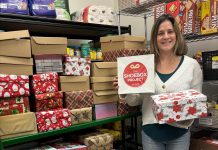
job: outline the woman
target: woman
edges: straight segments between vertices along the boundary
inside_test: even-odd
[[[178,25],[173,17],[168,14],[166,14],[159,17],[155,23],[152,29],[151,38],[151,43],[150,47],[155,56],[155,90],[155,94],[180,91],[180,90],[195,89],[201,92],[202,84],[202,72],[198,63],[193,59],[185,55],[187,52],[187,47],[181,34]],[[149,94],[143,93],[141,94],[134,94],[120,95],[120,99],[125,99],[130,106],[142,105],[142,138],[143,150],[189,150],[190,140],[190,132],[189,128],[192,124],[194,120],[189,120],[177,122],[172,124],[158,124],[153,113],[152,108],[152,101]],[[116,88],[118,88],[118,81],[116,77],[113,83]]]

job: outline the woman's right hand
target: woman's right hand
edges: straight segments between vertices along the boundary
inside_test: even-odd
[[[119,88],[118,83],[118,77],[116,76],[113,80],[113,85],[115,89],[118,89]]]

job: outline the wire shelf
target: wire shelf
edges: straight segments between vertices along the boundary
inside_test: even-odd
[[[165,3],[167,3],[172,1],[174,0],[164,0],[166,1],[158,0],[147,0],[144,2],[143,2],[140,4],[137,3],[136,0],[119,0],[118,3],[118,7],[121,14],[124,15],[140,16],[143,17],[145,15],[151,15],[151,14],[153,11],[153,7],[160,4]]]

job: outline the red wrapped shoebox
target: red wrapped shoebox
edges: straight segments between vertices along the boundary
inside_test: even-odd
[[[127,114],[136,112],[140,110],[138,106],[129,106],[126,102],[125,100],[119,100],[118,103],[118,108],[117,112],[119,116],[122,115],[126,115]]]
[[[58,74],[55,72],[52,72],[44,74],[39,74],[33,75],[32,81],[32,85],[34,94],[50,93],[57,92],[58,92]]]
[[[29,100],[28,97],[19,97],[15,98],[10,98],[4,99],[0,99],[0,116],[9,115],[22,113],[29,112],[30,110],[29,104]]]
[[[117,57],[121,57],[132,56],[141,55],[150,54],[150,51],[146,49],[119,49],[119,50],[103,51],[102,54],[103,52],[103,57],[105,62],[117,62]]]
[[[71,126],[71,117],[69,109],[56,109],[58,110],[50,111],[46,111],[36,112],[36,121],[39,133],[40,132],[46,132],[46,131],[59,129],[66,128],[70,126]]]
[[[71,57],[66,56],[65,58],[64,67],[64,74],[67,75],[84,76],[90,76],[90,66],[91,62],[89,58],[85,58]]]
[[[63,108],[63,94],[60,90],[59,92],[49,93],[37,94],[35,95],[35,99],[36,111],[43,111],[52,110],[56,109]]]
[[[160,124],[167,123],[172,123],[178,121],[186,120],[190,119],[206,117],[207,115],[207,103],[206,105],[207,98],[206,96],[196,90],[190,89],[191,90],[186,90],[173,93],[165,93],[151,96],[154,102],[153,106],[153,110],[157,120]]]
[[[29,88],[29,76],[25,75],[10,75],[0,74],[0,98],[18,97],[23,96],[29,96],[30,93]]]
[[[65,98],[66,108],[71,109],[69,110],[73,109],[76,109],[88,107],[92,107],[94,102],[93,98],[93,94],[92,90],[88,90],[86,91],[79,91],[65,92]]]

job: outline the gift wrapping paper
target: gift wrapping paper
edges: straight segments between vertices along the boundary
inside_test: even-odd
[[[96,119],[101,119],[111,117],[117,116],[117,103],[107,103],[103,104],[99,104],[95,105],[95,119],[98,120]]]
[[[150,50],[146,49],[122,49],[118,50],[104,51],[102,52],[103,56],[105,62],[115,62],[117,61],[117,57],[135,56],[139,55],[143,55],[150,54]]]
[[[140,110],[139,107],[135,106],[129,106],[126,102],[125,100],[119,100],[118,103],[118,108],[117,112],[119,116],[124,115],[131,113],[136,112]]]
[[[117,131],[108,129],[96,129],[99,131],[104,133],[108,133],[113,136],[113,140],[116,141],[118,140],[122,140],[122,135],[121,131]]]
[[[178,121],[186,120],[190,119],[206,117],[207,115],[207,107],[206,105],[207,97],[201,93],[191,89],[190,90],[186,90],[173,93],[167,93],[156,95],[151,96],[154,101],[153,109],[157,120],[160,124],[167,123],[172,123]]]
[[[29,88],[29,76],[25,75],[10,75],[0,74],[0,98],[18,97],[23,96],[29,96],[30,93]]]
[[[58,142],[54,143],[50,144],[50,145],[58,150],[88,150],[87,146],[79,143],[73,142]]]
[[[85,58],[71,57],[66,56],[65,58],[64,67],[64,74],[67,75],[84,76],[90,76],[90,63],[91,63],[89,58]]]
[[[59,92],[49,93],[37,94],[35,95],[36,111],[43,111],[52,110],[56,109],[63,108],[63,94],[60,90]]]
[[[73,109],[76,109],[88,107],[92,107],[94,103],[93,97],[93,93],[92,90],[88,90],[86,91],[79,91],[65,92],[65,98],[66,108],[71,109],[69,110]]]
[[[62,55],[50,54],[46,55],[36,55],[34,56],[35,60],[36,72],[37,74],[42,73],[53,72],[57,72],[61,73],[63,72]]]
[[[71,122],[70,111],[67,109],[56,109],[58,110],[50,111],[44,111],[36,112],[36,121],[39,133],[40,132],[45,132],[50,130],[54,130],[63,128],[67,128],[67,127],[71,126]]]
[[[70,110],[71,114],[72,122],[72,124],[76,124],[81,123],[88,122],[92,121],[92,107],[86,107],[88,108],[74,109]]]
[[[0,99],[0,116],[9,115],[22,113],[29,112],[30,110],[29,101],[28,97],[17,97],[15,98],[10,98],[4,99]]]
[[[84,135],[80,135],[79,137],[79,141],[83,142],[87,147],[88,145],[88,149],[91,150],[112,150],[113,148],[113,136],[107,133],[102,133],[96,132],[98,133],[89,133]]]
[[[49,72],[51,73],[41,74],[37,74],[33,75],[32,84],[34,94],[50,93],[57,92],[58,90],[58,74],[55,72]]]

